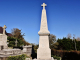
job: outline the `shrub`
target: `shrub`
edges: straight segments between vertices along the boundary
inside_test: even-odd
[[[59,56],[63,59],[61,60],[80,60],[80,51],[70,50],[72,51],[62,50],[58,50],[52,49],[51,52],[53,53],[50,53],[54,56],[54,55]],[[54,57],[54,58],[55,58],[56,57]]]
[[[26,59],[26,55],[24,54],[16,56],[10,56],[6,59],[9,60],[25,60]]]
[[[59,60],[60,60],[61,57],[54,56],[52,55],[53,58]]]

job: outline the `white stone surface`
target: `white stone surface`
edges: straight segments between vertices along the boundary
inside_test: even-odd
[[[39,43],[39,47],[37,51],[37,59],[51,59],[51,49],[49,47],[49,40],[48,36],[40,36]]]
[[[38,33],[40,37],[39,38],[39,48],[37,50],[37,60],[55,60],[51,58],[51,49],[49,47],[49,36],[47,36],[51,33],[48,31],[47,19],[45,7],[47,5],[44,3],[40,6],[43,6],[42,14],[41,18],[41,22],[40,31]],[[35,58],[35,60],[36,60],[36,59]]]
[[[27,46],[23,46],[23,51],[22,49],[23,53],[27,54],[27,56],[31,56],[32,52],[32,45],[25,45]]]
[[[0,35],[0,49],[1,51],[1,47],[2,45],[5,50],[7,47],[7,35],[2,35],[4,34]]]
[[[5,29],[7,28],[5,24],[3,28],[3,33],[5,36]]]
[[[45,7],[46,6],[44,2],[42,6],[43,6],[43,7],[41,19],[41,23],[40,30],[38,33],[40,35],[46,34],[49,35],[50,33],[48,30],[47,19]]]
[[[4,49],[0,51],[0,54],[7,55],[13,54],[11,55],[18,54],[22,54],[22,53],[21,49]]]
[[[7,45],[7,35],[0,35],[0,45]]]
[[[23,52],[27,52],[27,49],[30,48],[31,48],[31,52],[32,50],[32,45],[25,45],[27,46],[23,46]]]
[[[23,52],[27,52],[27,48],[25,46],[23,49]]]

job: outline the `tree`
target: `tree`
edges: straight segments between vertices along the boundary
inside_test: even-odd
[[[15,44],[16,38],[11,37],[7,37],[8,41],[9,42],[8,47],[15,47]],[[23,45],[24,45],[24,44],[21,39],[17,39],[17,47],[19,47]]]
[[[67,36],[67,38],[71,38],[71,34],[69,33]]]
[[[80,41],[80,37],[79,37],[75,40]]]
[[[24,36],[26,35],[22,34],[21,30],[18,29],[18,28],[14,28],[11,30],[11,34],[12,34],[14,38],[19,39],[21,39],[23,41],[24,45],[30,45],[30,43],[26,42],[23,36]]]
[[[56,50],[58,43],[57,41],[56,43],[56,36],[52,34],[50,34],[49,39],[49,44],[51,49],[55,48]]]
[[[17,29],[19,28],[14,28],[11,30],[11,35],[12,33],[13,37],[20,39],[23,39],[23,35],[24,36],[26,35],[22,34],[21,30]]]
[[[72,39],[64,37],[62,38],[64,39],[58,39],[57,42],[59,43],[58,48],[58,49],[63,50],[74,50],[74,45],[75,47],[74,42],[73,40],[72,42]]]

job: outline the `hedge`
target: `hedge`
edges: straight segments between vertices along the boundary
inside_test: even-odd
[[[80,51],[73,50],[69,51],[65,50],[58,50],[52,49],[51,52],[52,55],[55,56],[53,55],[59,56],[63,59],[61,60],[80,60]]]

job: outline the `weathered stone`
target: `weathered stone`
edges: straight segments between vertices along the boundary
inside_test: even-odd
[[[32,53],[32,45],[25,45],[27,46],[23,46],[23,53],[27,54],[29,57]]]
[[[40,31],[38,33],[40,37],[39,38],[39,48],[37,50],[37,60],[46,60],[44,59],[49,60],[53,60],[55,59],[51,58],[51,49],[49,47],[49,36],[50,32],[48,31],[47,20],[46,12],[45,8],[46,4],[44,3],[40,6],[43,6],[42,14],[41,18],[41,22]]]
[[[4,58],[11,56],[21,55],[22,53],[23,52],[19,49],[8,49],[7,42],[7,35],[5,34],[5,30],[6,26],[4,24],[3,30],[3,34],[0,34],[0,59],[7,60]]]
[[[7,49],[8,48],[7,43],[7,35],[0,34],[0,50],[5,49]]]
[[[7,28],[5,24],[3,28],[3,33],[5,36],[5,29]]]

